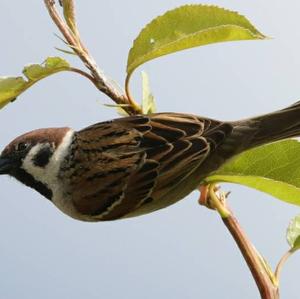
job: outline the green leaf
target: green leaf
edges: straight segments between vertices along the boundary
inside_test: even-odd
[[[242,40],[248,40],[263,39],[266,37],[261,33],[243,16],[235,12],[214,6],[204,5],[186,5],[167,12],[163,15],[156,18],[142,30],[136,39],[129,53],[127,65],[127,70],[128,76],[140,65],[148,61],[164,55],[190,48],[220,42]]]
[[[154,113],[156,112],[156,108],[155,99],[152,93],[151,92],[150,87],[149,78],[146,72],[142,72],[142,83],[143,91],[142,106],[142,110],[143,114],[149,114]]]
[[[32,64],[24,67],[23,73],[25,77],[0,77],[0,108],[4,107],[8,103],[13,101],[19,95],[38,81],[46,77],[58,72],[63,71],[70,69],[69,63],[63,59],[58,57],[48,57],[43,64]]]
[[[291,221],[288,227],[286,237],[289,244],[293,252],[300,249],[300,215],[299,215],[294,218]]]
[[[241,184],[267,193],[275,197],[291,204],[300,205],[300,141],[293,139],[273,143],[255,148],[245,152],[231,159],[220,168],[204,180],[208,183],[211,182],[225,182]]]

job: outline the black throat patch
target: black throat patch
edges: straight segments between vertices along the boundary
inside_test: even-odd
[[[52,192],[46,185],[34,179],[34,177],[28,173],[23,169],[21,168],[16,169],[11,175],[24,184],[29,187],[33,188],[45,197],[50,200],[52,200],[53,193]]]

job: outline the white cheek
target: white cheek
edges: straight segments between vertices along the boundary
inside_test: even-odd
[[[62,162],[65,158],[68,153],[68,150],[73,138],[74,132],[73,130],[69,130],[64,137],[60,144],[55,150],[48,163],[45,167],[41,167],[34,165],[33,161],[36,154],[46,145],[38,144],[31,148],[31,149],[24,160],[22,164],[22,168],[27,172],[33,176],[36,180],[41,182],[46,185],[51,189],[55,194],[59,187],[58,176],[59,170]]]

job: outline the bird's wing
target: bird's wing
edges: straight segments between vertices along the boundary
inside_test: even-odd
[[[134,116],[117,119],[109,122],[96,124],[77,133],[74,151],[74,159],[79,167],[73,172],[72,191],[74,204],[79,212],[103,220],[108,220],[120,218],[146,204],[150,203],[153,199],[152,195],[160,199],[170,189],[183,180],[201,164],[212,150],[222,143],[226,135],[221,122],[200,118],[192,115],[169,113],[163,113],[146,116]]]

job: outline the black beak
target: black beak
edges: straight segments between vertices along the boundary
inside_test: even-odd
[[[0,175],[5,174],[9,174],[9,173],[12,168],[13,164],[11,159],[3,157],[0,157]]]

